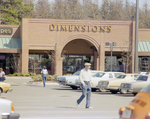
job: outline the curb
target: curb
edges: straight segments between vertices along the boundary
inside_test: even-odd
[[[32,85],[43,85],[43,83],[41,82],[28,82],[25,84]],[[46,85],[60,85],[57,83],[46,83]]]

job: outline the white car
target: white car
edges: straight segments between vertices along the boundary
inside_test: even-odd
[[[139,92],[140,92],[140,90],[150,84],[150,75],[141,75],[141,77],[140,75],[136,81],[134,81],[126,83],[122,83],[120,87],[120,89],[122,92],[131,93],[135,95]]]
[[[1,99],[0,97],[0,119],[19,119],[20,115],[19,114],[14,112],[14,107],[12,103],[12,101],[4,99]]]
[[[119,88],[121,84],[121,83],[125,83],[133,81],[137,79],[140,75],[138,74],[124,74],[120,75],[116,78],[115,79],[111,79],[100,81],[98,82],[98,86],[97,87],[101,88],[99,89],[110,90],[110,92],[113,94],[117,94],[115,93],[119,92]]]
[[[92,87],[92,92],[94,92],[98,89],[100,88],[97,88],[98,82],[102,80],[104,80],[111,79],[109,80],[113,79],[122,74],[126,74],[125,73],[119,72],[99,72],[95,74],[94,76],[93,74],[92,81],[91,89]],[[100,91],[101,91],[101,90],[100,89]]]
[[[58,76],[57,79],[57,83],[59,83],[61,85],[69,86],[74,90],[78,89],[80,86],[76,83],[79,78],[80,72],[81,71],[79,71],[75,72],[73,75],[67,76]],[[92,70],[91,71],[92,75],[96,74],[97,73],[102,71]]]

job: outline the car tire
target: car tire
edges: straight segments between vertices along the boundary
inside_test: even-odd
[[[117,94],[118,91],[115,91],[111,90],[109,91],[113,94]]]
[[[92,88],[91,90],[92,92],[96,92],[97,89],[96,88]]]
[[[137,93],[133,93],[133,94],[135,97]]]
[[[0,87],[0,95],[1,97],[2,90]]]
[[[73,90],[77,90],[79,88],[76,86],[70,86]]]

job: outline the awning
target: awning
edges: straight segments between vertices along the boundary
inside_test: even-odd
[[[150,40],[139,40],[138,47],[138,52],[150,52]]]
[[[22,49],[22,46],[21,43],[22,45],[20,37],[0,37],[0,49]]]

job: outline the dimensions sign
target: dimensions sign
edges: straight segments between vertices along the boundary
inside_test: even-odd
[[[11,35],[13,33],[13,29],[12,28],[4,27],[0,27],[0,35]]]
[[[112,29],[111,30],[111,26],[104,26],[92,25],[94,26],[87,25],[89,26],[83,25],[62,25],[56,24],[58,25],[54,24],[50,24],[49,28],[51,32],[52,31],[68,31],[73,32],[71,31],[76,31],[87,32],[85,31],[89,32],[93,31],[91,32],[106,32],[110,33]]]

